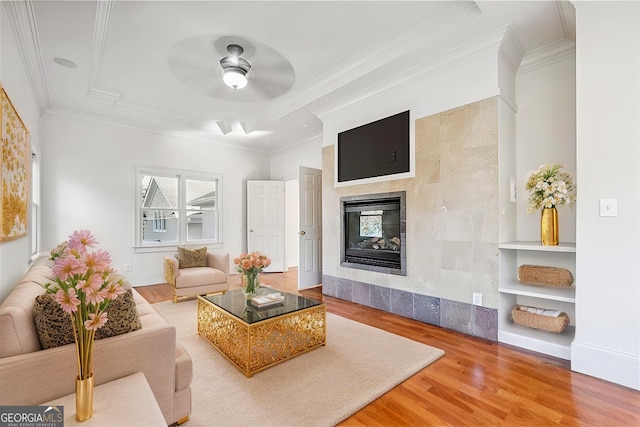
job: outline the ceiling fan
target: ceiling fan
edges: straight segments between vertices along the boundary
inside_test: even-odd
[[[225,84],[235,90],[245,88],[248,82],[247,74],[251,67],[248,61],[241,57],[245,50],[240,46],[236,44],[231,44],[226,47],[229,55],[220,60],[220,64],[223,70],[223,80]]]
[[[174,44],[169,50],[168,63],[171,70],[180,81],[201,93],[216,98],[239,102],[258,102],[272,100],[288,92],[295,81],[295,73],[292,65],[283,55],[267,45],[232,36],[219,36],[207,34],[188,37]]]

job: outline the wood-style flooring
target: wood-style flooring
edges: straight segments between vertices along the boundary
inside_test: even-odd
[[[361,305],[322,295],[321,287],[299,292],[308,297],[325,301],[328,312],[382,329],[445,350],[444,356],[342,422],[340,426],[631,426],[640,426],[640,392],[571,371],[569,362],[430,325]],[[297,293],[297,269],[291,269],[285,273],[261,273],[261,281],[279,290],[293,293]],[[173,299],[171,285],[161,284],[135,288],[151,303]],[[375,351],[375,343],[371,343],[371,351]]]

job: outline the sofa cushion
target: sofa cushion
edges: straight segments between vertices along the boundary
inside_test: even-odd
[[[178,247],[178,252],[179,268],[182,269],[186,268],[205,267],[207,266],[207,247],[203,247],[198,249],[193,249],[193,250],[182,247]]]
[[[74,342],[74,335],[70,316],[64,312],[54,298],[54,294],[45,294],[37,297],[34,304],[33,319],[42,348],[46,349],[72,343]],[[108,321],[104,326],[96,331],[96,340],[133,331],[141,328],[140,320],[131,289],[126,292],[110,303],[106,310]]]
[[[193,369],[192,360],[186,349],[181,344],[177,343],[176,346],[176,355],[175,390],[178,391],[189,387],[192,381],[193,375]]]

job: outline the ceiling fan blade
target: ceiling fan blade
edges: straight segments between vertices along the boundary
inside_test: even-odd
[[[257,43],[252,43],[238,37],[226,36],[222,37],[204,34],[194,36],[181,40],[170,49],[168,61],[169,67],[177,79],[198,92],[220,99],[237,102],[261,102],[279,97],[291,89],[295,80],[295,73],[289,61],[276,51],[268,46]],[[245,59],[251,63],[252,67],[248,74],[249,84],[246,88],[236,91],[226,86],[222,81],[222,70],[219,62],[222,57],[226,55],[226,46],[231,43],[237,43],[245,49]],[[223,48],[225,52],[219,53]]]

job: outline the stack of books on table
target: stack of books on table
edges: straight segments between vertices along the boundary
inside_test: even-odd
[[[277,293],[273,293],[271,294],[263,295],[254,297],[250,300],[253,305],[259,308],[273,305],[283,303],[285,299],[283,294]]]

